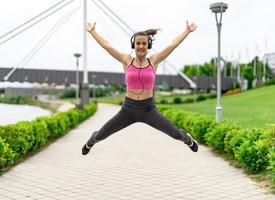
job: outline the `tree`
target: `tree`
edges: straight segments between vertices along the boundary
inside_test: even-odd
[[[241,73],[244,78],[248,81],[248,89],[252,89],[253,85],[253,81],[255,77],[254,78],[253,71],[253,65],[252,67],[251,63],[248,65],[242,65],[241,68]]]
[[[198,67],[195,65],[185,65],[183,69],[183,73],[187,75],[188,76],[198,76]]]
[[[205,63],[202,65],[185,65],[182,71],[184,71],[182,72],[188,76],[214,76],[215,74],[215,65],[210,62],[211,63]]]
[[[215,68],[213,64],[209,63],[204,63],[204,65],[201,65],[199,68],[199,75],[212,76],[214,76],[215,72]]]

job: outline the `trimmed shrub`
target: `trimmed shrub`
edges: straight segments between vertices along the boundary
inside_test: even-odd
[[[202,115],[198,114],[200,115],[194,115],[194,116],[192,120],[192,134],[198,141],[202,143],[206,143],[205,136],[208,132],[212,130],[216,125],[215,119],[207,116],[208,115]]]
[[[274,78],[267,80],[265,83],[265,85],[275,85],[275,78]]]
[[[207,99],[204,95],[198,95],[196,99],[198,101],[203,101]]]
[[[33,152],[44,145],[49,141],[53,139],[57,138],[65,134],[72,128],[82,121],[87,118],[95,112],[97,108],[96,104],[91,104],[84,106],[83,110],[72,109],[66,112],[58,113],[52,116],[48,117],[40,117],[32,121],[24,121],[9,125],[4,126],[0,126],[0,172],[2,172],[4,167],[7,167],[13,164],[28,153]]]
[[[181,104],[182,102],[181,98],[179,97],[174,97],[173,100],[174,103],[177,104]]]
[[[1,169],[6,166],[9,165],[13,164],[14,159],[14,155],[15,156],[7,143],[5,143],[5,140],[0,137],[0,172],[1,174]]]
[[[218,124],[216,124],[215,128],[214,128],[209,132],[205,135],[206,144],[211,147],[213,147],[219,150],[220,151],[224,151],[225,147],[225,143],[224,142],[226,135],[230,133],[232,131],[237,129],[239,128],[231,123],[225,121],[225,122]]]
[[[38,121],[42,121],[46,123],[47,124],[47,128],[49,133],[48,139],[50,140],[54,138],[56,138],[60,135],[59,132],[60,132],[59,129],[58,118],[54,116],[50,117],[40,117],[35,120]]]
[[[20,123],[4,126],[3,125],[2,129],[0,137],[4,139],[6,144],[8,144],[10,149],[14,152],[15,159],[18,159],[21,155],[25,155],[31,147],[31,144],[32,146],[34,140],[32,132],[32,128],[30,124],[30,122],[18,122]]]
[[[33,151],[39,148],[47,143],[48,139],[50,134],[48,129],[47,124],[45,121],[35,121],[35,119],[32,123],[32,127],[33,141],[31,146],[29,150],[29,151]]]
[[[194,102],[194,98],[188,97],[189,98],[185,98],[183,101],[183,103],[193,103]]]
[[[74,127],[80,122],[79,113],[77,110],[73,109],[72,109],[68,111],[67,114],[68,117],[70,121],[71,127],[72,128]]]
[[[268,160],[268,156],[267,158],[268,152],[268,148],[269,148],[265,141],[260,141],[259,139],[262,133],[262,129],[253,129],[251,130],[246,132],[244,141],[240,146],[240,147],[235,150],[235,158],[239,161],[242,166],[248,169],[253,173],[257,173],[262,171],[267,168]]]
[[[272,182],[275,186],[275,146],[274,146],[270,149],[269,156],[269,167],[268,170],[269,168],[272,172]]]
[[[209,146],[214,148],[221,152],[226,153],[234,157],[239,162],[241,166],[253,173],[260,173],[268,169],[273,171],[273,182],[275,182],[274,177],[275,155],[274,151],[275,141],[275,125],[271,125],[266,129],[242,129],[238,126],[227,121],[217,124],[214,118],[201,114],[188,112],[165,106],[158,106],[158,109],[177,126],[184,129],[188,132],[201,143],[205,143]]]
[[[243,130],[237,128],[232,130],[225,136],[224,141],[224,150],[225,152],[234,156],[234,154],[236,151],[241,145],[245,140],[245,138],[246,132]]]
[[[207,98],[208,99],[212,99],[217,97],[217,94],[212,93],[208,95]]]
[[[268,169],[271,170],[272,174],[272,182],[274,185],[275,187],[275,124],[271,125],[269,125],[267,131],[264,132],[263,138],[268,139],[266,140],[270,140],[271,148],[270,148],[268,157],[269,159],[269,165]]]
[[[169,103],[167,99],[165,98],[164,98],[160,100],[160,103],[163,104],[168,104]]]

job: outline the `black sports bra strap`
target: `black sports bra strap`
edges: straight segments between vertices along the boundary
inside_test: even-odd
[[[147,59],[149,63],[150,66],[151,64],[151,63],[148,57]]]
[[[133,58],[130,64],[130,65],[134,65],[133,64],[135,58]]]

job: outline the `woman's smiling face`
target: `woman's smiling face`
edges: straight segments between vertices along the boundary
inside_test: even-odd
[[[148,37],[143,35],[137,35],[135,38],[135,49],[136,55],[141,56],[146,56],[148,48]]]

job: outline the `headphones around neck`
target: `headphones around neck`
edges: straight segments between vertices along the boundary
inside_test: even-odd
[[[153,41],[151,36],[146,34],[145,32],[141,34],[137,33],[136,33],[132,36],[130,42],[131,40],[131,48],[134,49],[135,47],[135,40],[136,36],[141,35],[147,36],[148,40],[148,49],[151,49],[152,47],[152,43]]]

